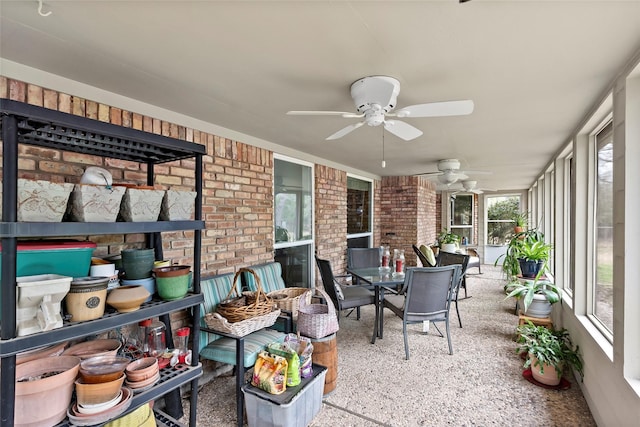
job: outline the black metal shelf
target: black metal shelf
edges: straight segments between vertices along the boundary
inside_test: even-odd
[[[201,230],[205,228],[204,221],[166,221],[144,222],[85,222],[61,222],[57,223],[45,222],[0,222],[0,238],[9,237],[25,238],[26,237],[52,237],[84,235],[98,235],[144,233],[149,233],[173,231],[188,230]]]
[[[191,308],[199,318],[199,305],[204,299],[200,293],[201,233],[205,226],[202,216],[202,157],[207,153],[204,145],[137,130],[3,98],[0,101],[0,128],[3,146],[2,167],[2,210],[0,214],[0,234],[3,250],[0,257],[3,266],[0,288],[0,355],[2,361],[0,368],[1,387],[0,424],[12,427],[15,407],[15,353],[107,331],[120,326],[137,322],[151,317],[164,316],[174,311]],[[194,253],[193,292],[182,299],[168,302],[156,300],[143,304],[140,310],[129,313],[106,312],[100,319],[77,323],[65,322],[61,328],[22,337],[16,337],[15,280],[18,238],[36,237],[40,238],[141,233],[159,240],[160,232],[194,230]],[[50,223],[17,222],[18,144],[23,144],[147,164],[147,185],[154,185],[154,165],[185,159],[195,159],[194,172],[196,197],[194,221],[119,222],[109,223],[88,223],[72,222]],[[190,424],[195,425],[197,401],[197,379],[202,373],[202,368],[198,363],[198,347],[199,323],[193,322],[193,365],[184,370],[161,381],[151,389],[134,397],[130,411],[148,401],[172,392],[191,380],[192,390]],[[180,426],[175,420],[158,412],[156,416],[161,425]],[[161,256],[161,246],[151,245],[156,248],[156,255]]]
[[[75,323],[66,321],[61,328],[6,340],[0,340],[0,356],[5,357],[25,351],[70,340],[78,337],[106,332],[116,327],[137,322],[171,312],[188,308],[201,303],[204,299],[202,294],[189,294],[182,299],[170,301],[153,300],[143,304],[139,310],[126,313],[107,313],[98,319]]]
[[[17,119],[17,136],[20,143],[93,155],[137,162],[154,164],[184,159],[206,154],[206,146],[116,125],[6,99],[0,99],[0,113],[13,116]]]

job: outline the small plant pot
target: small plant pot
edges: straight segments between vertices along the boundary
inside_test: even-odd
[[[74,381],[78,372],[80,361],[79,357],[69,356],[55,356],[26,362],[16,366],[15,402],[14,421],[14,426],[39,426],[56,425],[66,417],[67,408],[70,404],[74,387]]]
[[[178,276],[170,277],[156,277],[156,283],[158,294],[163,300],[174,300],[182,298],[187,294],[191,275],[188,273]]]
[[[65,298],[66,312],[71,315],[71,321],[75,322],[80,321],[94,320],[103,316],[105,309],[105,305],[107,294],[107,289],[109,281],[109,277],[85,277],[81,278],[75,278],[71,283],[69,292]]]
[[[155,259],[155,254],[153,249],[125,249],[121,251],[122,259],[122,265],[125,272],[125,278],[128,280],[134,280],[148,278],[152,276],[152,272]]]
[[[557,386],[561,380],[561,376],[553,366],[545,364],[538,364],[538,359],[530,353],[529,357],[531,360],[531,369],[533,378],[540,383],[552,386]],[[541,372],[541,368],[543,368],[543,373]]]
[[[519,264],[522,275],[525,278],[535,278],[544,264],[544,260],[535,261],[531,261],[523,259],[518,259]]]
[[[160,213],[161,205],[165,191],[143,188],[127,188],[122,201],[120,209],[120,214],[124,221],[132,222],[157,221]]]
[[[545,318],[549,316],[552,310],[552,306],[549,302],[545,295],[540,294],[536,294],[533,296],[533,300],[524,314],[530,317],[541,318]]]

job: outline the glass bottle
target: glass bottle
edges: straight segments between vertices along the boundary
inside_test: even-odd
[[[396,276],[404,275],[405,260],[404,251],[405,250],[399,249],[394,249],[394,271],[393,275]]]
[[[165,333],[166,328],[164,323],[158,320],[154,320],[148,328],[148,355],[152,357],[160,357],[165,352],[167,348],[166,344]]]
[[[389,246],[380,246],[380,268],[379,268],[381,272],[387,271],[387,273],[390,269],[390,251]]]

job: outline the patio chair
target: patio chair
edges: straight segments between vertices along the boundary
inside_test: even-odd
[[[467,274],[470,274],[469,271],[472,268],[478,268],[478,273],[476,274],[482,274],[481,269],[481,264],[479,254],[476,249],[471,248],[467,248],[467,253],[470,257],[467,268]]]
[[[427,250],[432,250],[431,249],[423,245],[419,248],[415,245],[411,245],[418,258],[422,264],[423,267],[433,267],[437,266],[437,261],[436,259],[434,254],[434,258],[430,261],[429,259],[425,253],[421,248],[424,247],[426,251]],[[433,254],[433,250],[431,253],[432,254]]]
[[[341,285],[334,277],[330,262],[327,260],[321,259],[316,256],[316,262],[320,271],[321,276],[325,292],[329,295],[336,309],[338,320],[340,319],[340,311],[348,309],[357,308],[357,318],[359,321],[360,315],[359,307],[366,305],[374,304],[374,293],[363,286],[351,285]]]
[[[406,360],[409,360],[409,353],[407,333],[407,325],[427,321],[431,322],[442,337],[444,337],[436,322],[444,322],[445,326],[450,355],[453,354],[449,325],[450,307],[455,288],[459,285],[460,265],[451,265],[442,267],[418,268],[411,268],[407,270],[405,281],[406,295],[390,295],[384,299],[384,307],[388,308],[403,320],[403,329],[405,353]]]
[[[467,296],[466,279],[465,275],[467,270],[469,259],[469,255],[440,251],[438,257],[438,266],[456,265],[460,265],[461,267],[460,275],[458,280],[460,282],[456,288],[452,299],[455,303],[456,312],[458,317],[460,327],[462,328],[461,318],[458,307],[459,292],[461,287],[465,289],[465,298],[470,298]]]
[[[347,248],[347,268],[361,268],[378,267],[380,264],[380,248]],[[352,277],[353,283],[357,285],[361,283],[357,277]]]

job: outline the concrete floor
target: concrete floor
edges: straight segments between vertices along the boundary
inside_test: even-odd
[[[338,334],[338,377],[336,390],[323,398],[322,406],[310,425],[314,427],[417,426],[586,426],[596,426],[575,377],[570,378],[571,388],[560,391],[545,389],[530,383],[522,375],[522,361],[515,352],[514,331],[519,319],[513,313],[514,301],[504,299],[501,271],[493,266],[483,266],[483,274],[467,277],[468,291],[472,297],[459,302],[463,328],[459,327],[453,310],[451,321],[451,332],[454,354],[448,355],[446,338],[439,337],[432,325],[429,334],[423,334],[421,325],[409,326],[410,361],[405,360],[401,320],[385,309],[384,339],[370,344],[374,317],[373,306],[364,307],[360,322],[353,317],[342,317]],[[198,426],[236,426],[236,404],[233,375],[222,375],[201,386],[198,397]],[[183,399],[184,411],[188,414],[189,399]],[[188,424],[187,416],[180,420]]]

